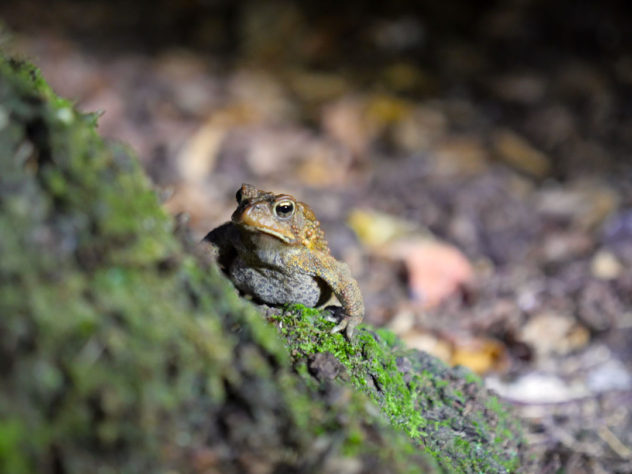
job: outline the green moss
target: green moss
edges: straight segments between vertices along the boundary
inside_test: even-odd
[[[506,406],[485,391],[478,377],[461,369],[450,369],[436,359],[424,354],[406,349],[393,333],[385,329],[375,330],[361,326],[353,343],[348,342],[341,334],[329,334],[333,324],[317,311],[293,304],[283,314],[272,318],[281,333],[286,337],[296,364],[305,368],[304,360],[317,353],[331,353],[345,366],[352,384],[371,398],[388,418],[394,426],[425,448],[426,452],[434,456],[440,465],[448,471],[471,472],[510,472],[516,470],[519,462],[520,428]],[[302,368],[300,373],[307,374]]]
[[[242,472],[257,469],[271,471],[334,472],[337,459],[353,455],[364,469],[434,472],[433,462],[375,412],[363,393],[336,386],[324,387],[308,377],[305,364],[294,372],[291,357],[277,333],[252,307],[239,299],[215,266],[201,263],[173,233],[173,223],[161,208],[134,156],[124,147],[107,144],[95,133],[96,116],[81,114],[53,93],[33,66],[0,56],[0,238],[0,472],[136,472],[193,471]],[[317,350],[306,338],[304,349]]]
[[[20,473],[60,468],[68,472],[144,472],[168,469],[191,471],[198,451],[218,461],[214,468],[223,472],[240,472],[251,458],[270,468],[325,472],[339,456],[352,456],[375,469],[386,466],[392,472],[435,472],[435,460],[445,471],[502,472],[517,468],[520,432],[502,402],[486,394],[478,377],[449,369],[431,357],[410,351],[389,331],[360,328],[353,344],[330,332],[333,325],[317,311],[296,307],[274,319],[289,348],[285,347],[275,330],[251,307],[238,298],[214,265],[202,266],[173,235],[173,222],[161,209],[137,162],[125,147],[105,144],[95,132],[96,116],[77,113],[68,101],[56,97],[33,66],[0,58],[0,150],[0,229],[0,374],[0,471]],[[318,381],[310,374],[309,357],[317,353],[331,353],[345,368],[337,383]]]

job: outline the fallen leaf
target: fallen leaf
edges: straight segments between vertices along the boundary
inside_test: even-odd
[[[206,232],[219,222],[230,219],[230,215],[226,213],[222,214],[217,211],[225,209],[221,206],[213,205],[209,203],[214,203],[221,202],[221,198],[215,189],[211,190],[208,186],[193,186],[183,183],[171,189],[172,193],[164,203],[164,207],[171,215],[175,215],[184,212],[188,213],[189,219],[189,226],[194,230],[198,232]]]
[[[479,374],[483,374],[492,371],[499,372],[507,369],[509,362],[508,356],[504,345],[498,341],[487,338],[460,338],[453,342],[453,349],[449,363],[454,366],[461,365],[466,367]]]
[[[410,222],[392,215],[373,210],[365,209],[355,209],[350,214],[347,220],[348,224],[355,233],[362,244],[366,246],[375,248],[393,241],[398,238],[404,237],[420,231],[419,227]]]
[[[303,130],[289,127],[270,129],[263,127],[256,130],[249,134],[250,142],[246,154],[246,162],[250,171],[257,177],[278,177],[281,171],[292,172],[299,158],[299,152],[307,147],[311,137]]]
[[[539,373],[529,373],[509,382],[502,381],[499,377],[493,376],[487,377],[485,381],[487,387],[495,391],[503,398],[522,403],[548,403],[565,402],[590,395],[590,392],[584,384],[580,383],[570,383],[555,375]]]
[[[178,168],[180,172],[180,176],[187,182],[195,182],[205,179],[210,173],[214,166],[219,149],[223,139],[227,131],[225,127],[217,125],[212,119],[200,127],[184,146],[177,159]]]
[[[400,338],[405,342],[407,347],[426,352],[442,360],[447,363],[450,363],[452,357],[453,351],[451,344],[447,341],[430,332],[417,329],[412,329],[400,335]]]
[[[324,141],[314,140],[301,150],[300,159],[297,170],[297,178],[303,183],[314,188],[320,188],[335,185],[348,184],[349,180],[348,178],[352,161],[351,156],[342,149]]]
[[[385,258],[402,261],[407,269],[409,288],[412,299],[423,308],[433,308],[472,280],[474,271],[469,261],[456,247],[436,239],[428,232],[414,223],[377,211],[356,209],[350,214],[348,222],[362,243],[374,253]]]
[[[424,308],[432,308],[454,294],[461,288],[472,281],[474,274],[473,269],[469,261],[456,247],[440,241],[426,238],[418,238],[393,242],[390,250],[391,254],[404,260],[408,273],[409,289],[414,300]]]
[[[459,137],[445,140],[433,148],[434,168],[438,175],[445,176],[457,175],[460,176],[470,176],[479,174],[487,170],[488,166],[488,154],[480,139],[473,137]]]
[[[206,179],[214,167],[223,140],[230,128],[248,123],[252,120],[252,110],[245,106],[236,105],[213,113],[207,120],[184,145],[177,158],[177,165],[181,178],[185,181],[195,183]]]
[[[599,226],[614,212],[618,205],[619,199],[618,195],[608,184],[593,180],[577,180],[571,186],[563,185],[550,186],[538,191],[535,202],[538,212],[549,218],[564,221],[571,221],[581,229],[588,230]]]
[[[295,117],[297,112],[295,106],[289,98],[287,90],[282,84],[277,77],[259,70],[249,69],[242,69],[232,76],[228,84],[228,94],[231,98],[231,103],[247,104],[253,116],[257,117],[260,122],[267,123],[284,123],[288,120],[292,121]]]
[[[413,111],[412,105],[408,102],[390,95],[377,94],[369,98],[366,109],[366,116],[368,121],[379,128],[398,122],[410,116]]]
[[[304,70],[292,70],[286,76],[290,89],[299,97],[306,102],[319,104],[329,100],[334,100],[340,97],[349,90],[350,86],[346,79],[342,75],[322,72],[316,72]]]
[[[538,314],[530,318],[521,331],[519,335],[519,339],[530,345],[536,352],[540,356],[545,356],[551,354],[557,354],[564,355],[583,347],[588,343],[590,336],[589,331],[572,317],[547,312]]]
[[[414,111],[393,126],[393,142],[400,148],[411,153],[422,151],[427,149],[436,141],[445,135],[447,129],[448,121],[445,113],[438,108],[424,105],[415,108]]]
[[[374,139],[376,131],[368,127],[364,119],[365,102],[361,99],[347,97],[330,104],[323,108],[321,117],[322,127],[329,136],[346,148],[355,156],[360,156],[366,153],[371,142]]]
[[[538,252],[540,257],[547,263],[557,263],[569,261],[585,255],[589,253],[594,243],[589,235],[583,232],[573,231],[552,233],[546,237]]]
[[[492,139],[494,148],[500,159],[509,165],[518,170],[539,178],[545,177],[550,171],[551,165],[549,159],[546,155],[535,148],[524,138],[509,130],[504,129],[493,134]]]
[[[426,92],[433,90],[436,85],[434,78],[425,71],[421,69],[416,65],[409,62],[399,62],[387,67],[383,70],[381,75],[383,80],[387,86],[387,90],[399,92],[409,92],[413,91]]]

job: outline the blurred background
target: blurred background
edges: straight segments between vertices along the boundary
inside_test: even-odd
[[[234,194],[243,181],[267,190],[290,193],[311,205],[321,222],[335,256],[348,261],[363,290],[369,323],[391,328],[410,346],[433,353],[450,364],[464,364],[483,376],[487,385],[513,404],[528,430],[531,472],[632,472],[632,14],[625,1],[546,1],[537,0],[412,2],[310,1],[158,0],[153,2],[12,0],[0,3],[1,48],[36,63],[57,93],[72,99],[83,112],[100,111],[99,132],[110,139],[125,142],[135,149],[171,213],[186,212],[197,237],[228,219],[235,206]]]

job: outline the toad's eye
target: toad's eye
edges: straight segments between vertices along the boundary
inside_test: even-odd
[[[242,197],[242,189],[240,188],[236,193],[236,200],[238,204],[241,203]]]
[[[287,201],[282,201],[276,204],[274,208],[275,214],[280,218],[287,218],[291,217],[294,211],[294,203],[286,200]]]

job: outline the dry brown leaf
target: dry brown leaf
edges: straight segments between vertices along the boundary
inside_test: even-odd
[[[479,174],[487,170],[488,166],[488,154],[480,139],[473,137],[459,137],[445,140],[433,149],[434,165],[436,172],[440,175],[447,175],[470,176]]]
[[[462,287],[472,281],[474,274],[473,269],[468,259],[455,247],[446,243],[425,238],[399,241],[392,244],[390,252],[403,260],[408,271],[409,283],[409,289],[415,300],[425,308],[435,307],[447,298],[453,295]]]
[[[574,318],[567,316],[546,312],[531,317],[521,331],[519,337],[523,341],[531,346],[535,350],[538,355],[543,356],[550,354],[558,354],[563,355],[575,350],[579,349],[587,344],[590,336],[588,330],[583,326],[576,322]]]
[[[311,187],[318,188],[348,183],[348,176],[350,169],[351,157],[340,149],[322,141],[312,141],[302,152],[301,161],[298,166],[297,173],[297,178],[303,183]]]
[[[356,234],[361,243],[366,246],[372,248],[376,248],[400,238],[420,232],[420,228],[411,222],[392,215],[369,209],[355,209],[349,215],[347,223]]]
[[[377,128],[383,128],[384,126],[396,123],[408,117],[412,114],[413,110],[412,104],[406,101],[390,95],[377,94],[369,98],[366,107],[366,116],[368,123]]]
[[[295,106],[288,96],[287,90],[280,81],[278,77],[260,70],[250,69],[245,69],[239,71],[231,77],[228,86],[228,93],[234,103],[247,104],[252,110],[253,115],[257,117],[258,121],[265,123],[284,123],[295,118],[296,111]]]
[[[583,232],[573,231],[552,233],[545,238],[541,245],[539,252],[542,259],[546,262],[565,262],[579,257],[588,253],[593,245],[593,241],[590,236]]]
[[[495,150],[500,159],[516,169],[536,177],[543,177],[547,176],[550,170],[551,166],[549,159],[545,154],[535,148],[524,138],[512,131],[504,129],[493,134],[492,139]]]
[[[347,148],[355,156],[362,156],[366,153],[371,142],[375,137],[377,131],[367,123],[364,116],[366,105],[364,100],[357,98],[345,98],[329,105],[322,110],[322,127],[332,138]]]
[[[435,81],[433,77],[417,66],[408,62],[398,62],[385,68],[382,72],[381,77],[387,85],[387,89],[398,92],[415,91],[429,91],[435,87]]]
[[[350,214],[348,222],[362,243],[376,254],[385,258],[403,261],[407,269],[410,292],[415,302],[425,308],[431,308],[436,306],[472,280],[474,272],[471,263],[456,247],[436,239],[418,225],[391,215],[375,211],[357,209]]]
[[[194,230],[200,232],[206,232],[216,224],[229,218],[229,213],[226,213],[221,206],[209,205],[212,203],[220,201],[221,197],[216,194],[216,190],[212,190],[206,186],[192,186],[185,184],[180,184],[172,190],[172,194],[164,204],[165,208],[172,216],[185,211],[189,216],[189,226]]]
[[[350,85],[344,77],[338,74],[335,74],[302,70],[294,70],[287,74],[288,85],[294,93],[298,95],[303,101],[314,103],[320,103],[339,98],[349,89]]]
[[[228,130],[232,127],[246,124],[253,119],[253,111],[246,106],[236,105],[214,112],[184,145],[177,158],[177,165],[181,178],[187,182],[199,182],[207,178],[213,169],[223,140]]]
[[[479,374],[483,374],[491,371],[500,372],[506,370],[509,364],[505,346],[499,342],[495,340],[487,338],[465,338],[455,340],[452,354],[449,362],[452,365],[461,365],[466,367]]]
[[[442,360],[447,363],[451,362],[453,351],[452,345],[447,341],[430,332],[417,329],[412,329],[400,335],[400,338],[405,342],[407,347],[426,352]]]
[[[438,108],[430,106],[419,106],[410,114],[400,121],[393,125],[393,140],[398,147],[411,153],[422,151],[427,149],[436,141],[445,135],[448,121],[445,113]]]
[[[579,180],[570,185],[551,186],[539,191],[536,198],[536,204],[538,211],[548,217],[564,220],[570,220],[585,230],[592,229],[602,224],[616,209],[619,203],[619,194],[606,183],[590,179],[592,180]]]
[[[302,130],[293,128],[270,129],[263,127],[249,134],[249,144],[246,155],[246,162],[250,170],[258,177],[278,177],[284,173],[292,173],[300,152],[308,146],[311,137]]]

